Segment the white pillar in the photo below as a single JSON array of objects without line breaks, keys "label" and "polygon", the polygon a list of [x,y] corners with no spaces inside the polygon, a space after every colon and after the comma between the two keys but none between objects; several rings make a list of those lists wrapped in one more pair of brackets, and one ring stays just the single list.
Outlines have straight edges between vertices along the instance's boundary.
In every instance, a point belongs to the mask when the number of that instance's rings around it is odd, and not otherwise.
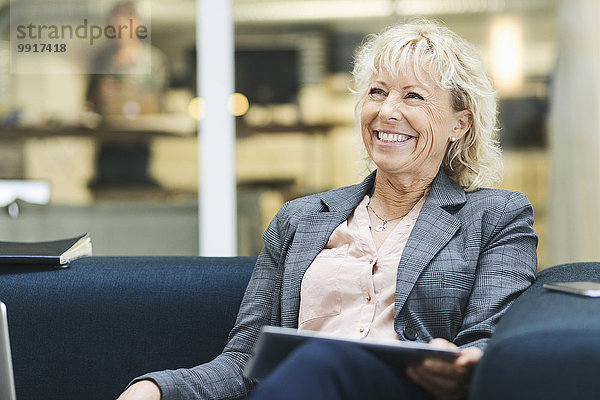
[{"label": "white pillar", "polygon": [[234,90],[233,79],[233,57],[234,51],[231,0],[197,0],[197,65],[198,91],[205,104],[205,116],[199,123],[200,146],[199,218],[200,254],[204,256],[232,256],[237,254],[236,201],[235,152],[235,134],[234,117],[227,111],[227,100]]},{"label": "white pillar", "polygon": [[559,55],[551,99],[550,132],[550,194],[548,214],[549,224],[547,231],[548,266],[575,261],[598,261],[600,257],[600,75],[600,4],[597,0],[562,0],[558,6]]}]

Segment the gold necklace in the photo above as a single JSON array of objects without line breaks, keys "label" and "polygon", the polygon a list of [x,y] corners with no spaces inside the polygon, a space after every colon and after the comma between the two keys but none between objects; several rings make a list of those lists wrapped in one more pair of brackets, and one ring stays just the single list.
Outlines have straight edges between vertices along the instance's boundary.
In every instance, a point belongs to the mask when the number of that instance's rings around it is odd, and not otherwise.
[{"label": "gold necklace", "polygon": [[367,205],[367,208],[370,209],[377,218],[383,222],[379,225],[375,227],[375,231],[377,232],[381,232],[386,229],[386,225],[388,221],[392,221],[403,217],[405,216],[401,216],[389,219],[385,219],[379,216],[375,211],[370,204],[370,199]]}]

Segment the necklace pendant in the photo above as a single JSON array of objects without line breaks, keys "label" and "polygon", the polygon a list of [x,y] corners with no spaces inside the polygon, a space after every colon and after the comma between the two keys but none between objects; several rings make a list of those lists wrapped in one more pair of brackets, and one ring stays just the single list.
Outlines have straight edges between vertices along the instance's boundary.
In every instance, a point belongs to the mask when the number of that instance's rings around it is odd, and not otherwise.
[{"label": "necklace pendant", "polygon": [[383,223],[375,227],[375,231],[377,232],[381,232],[386,229],[386,224],[387,220],[384,220]]}]

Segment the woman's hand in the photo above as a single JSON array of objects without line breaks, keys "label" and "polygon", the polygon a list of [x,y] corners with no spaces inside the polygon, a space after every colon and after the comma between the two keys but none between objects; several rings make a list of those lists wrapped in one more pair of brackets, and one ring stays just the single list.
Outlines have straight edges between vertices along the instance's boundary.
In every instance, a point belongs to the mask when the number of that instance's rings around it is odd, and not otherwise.
[{"label": "woman's hand", "polygon": [[161,400],[161,392],[159,386],[151,380],[142,380],[132,385],[124,392],[121,395],[117,400]]},{"label": "woman's hand", "polygon": [[[438,399],[458,399],[465,398],[468,392],[469,382],[473,368],[481,358],[484,353],[479,348],[473,347],[462,349],[459,356],[454,362],[432,359],[427,359],[417,366],[407,368],[406,373],[409,378],[431,393]],[[438,338],[431,341],[430,344],[436,346],[444,348],[457,348],[457,346],[447,340]]]}]

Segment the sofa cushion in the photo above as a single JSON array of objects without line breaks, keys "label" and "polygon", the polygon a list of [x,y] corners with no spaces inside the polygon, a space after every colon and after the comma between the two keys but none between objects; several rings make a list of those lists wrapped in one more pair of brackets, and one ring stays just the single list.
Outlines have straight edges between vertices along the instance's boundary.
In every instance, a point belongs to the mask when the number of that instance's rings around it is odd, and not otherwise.
[{"label": "sofa cushion", "polygon": [[90,257],[74,261],[68,269],[55,270],[24,266],[0,266],[0,298],[7,306],[17,395],[19,399],[114,399],[132,378],[149,371],[193,366],[214,358],[222,349],[233,324],[256,258],[252,257],[218,258],[190,257]]},{"label": "sofa cushion", "polygon": [[600,263],[573,263],[554,267],[541,271],[536,282],[517,299],[502,318],[482,359],[475,371],[469,399],[481,400],[582,399],[596,399],[600,397],[600,311],[600,298],[591,298],[546,290],[542,285],[547,282],[591,281],[600,282]]}]

